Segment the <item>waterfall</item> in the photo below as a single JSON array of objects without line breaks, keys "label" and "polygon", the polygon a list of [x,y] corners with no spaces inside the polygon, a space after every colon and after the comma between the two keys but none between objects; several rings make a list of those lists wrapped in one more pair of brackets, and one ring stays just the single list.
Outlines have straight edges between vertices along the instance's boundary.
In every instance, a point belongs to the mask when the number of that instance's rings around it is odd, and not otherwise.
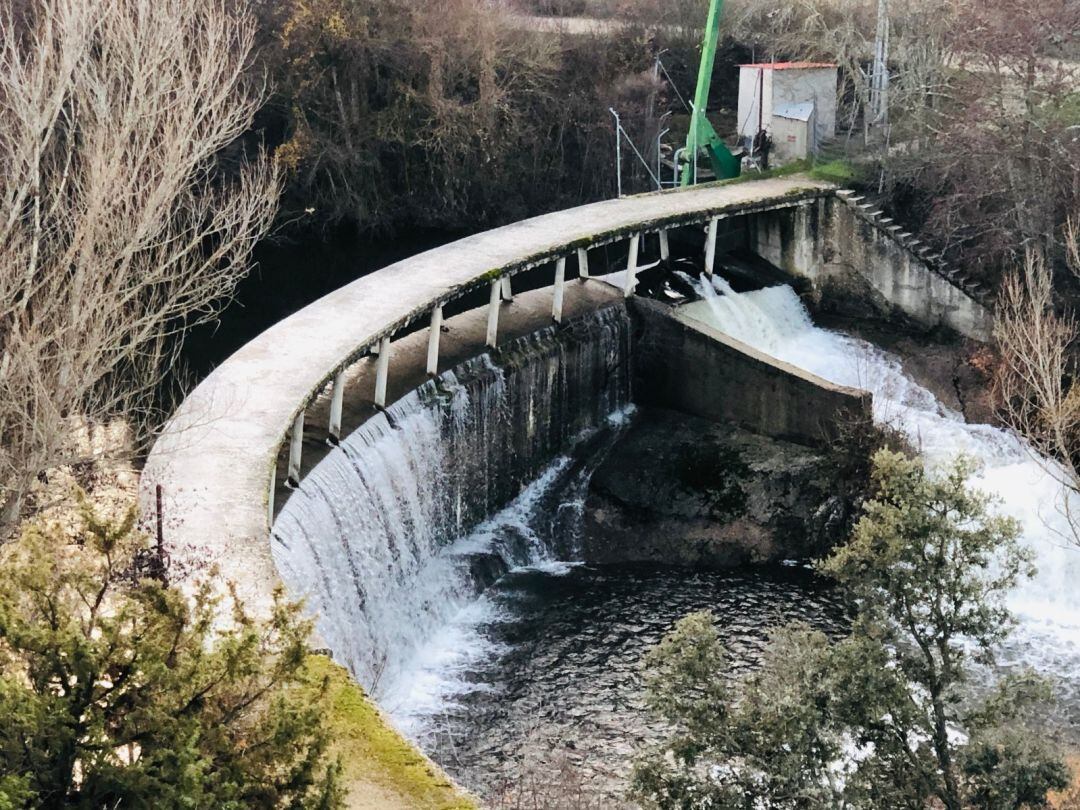
[{"label": "waterfall", "polygon": [[1080,548],[1072,545],[1065,509],[1080,515],[1080,504],[1065,500],[1070,496],[1016,435],[989,425],[966,423],[961,414],[939,402],[935,395],[905,374],[897,357],[862,340],[815,327],[797,294],[786,285],[737,294],[721,279],[714,277],[713,283],[691,280],[705,300],[687,305],[682,311],[767,353],[834,382],[873,392],[875,420],[899,427],[932,465],[947,463],[962,453],[982,463],[982,470],[973,477],[972,484],[999,497],[1001,511],[1017,518],[1022,524],[1023,542],[1035,551],[1038,571],[1034,579],[1021,583],[1010,596],[1010,605],[1021,621],[1016,640],[1004,653],[1004,659],[1024,661],[1047,673],[1073,676],[1080,662],[1080,588],[1074,587],[1080,575]]},{"label": "waterfall", "polygon": [[306,597],[308,609],[317,616],[317,631],[358,681],[378,696],[393,691],[410,670],[415,652],[448,625],[449,619],[475,602],[476,594],[510,567],[546,559],[552,550],[544,532],[535,531],[527,519],[547,491],[577,468],[565,453],[629,403],[629,325],[625,308],[616,305],[557,330],[549,328],[467,362],[425,384],[352,433],[307,476],[282,509],[272,530],[272,547],[277,566],[292,595]]},{"label": "waterfall", "polygon": [[732,337],[772,355],[796,333],[812,326],[809,316],[797,297],[788,296],[789,287],[767,288],[751,294],[741,295],[735,292],[727,281],[717,275],[712,275],[712,284],[696,279],[681,271],[676,273],[702,295],[703,301],[687,305],[682,309],[701,318],[701,309],[707,309],[708,317],[702,318]]}]

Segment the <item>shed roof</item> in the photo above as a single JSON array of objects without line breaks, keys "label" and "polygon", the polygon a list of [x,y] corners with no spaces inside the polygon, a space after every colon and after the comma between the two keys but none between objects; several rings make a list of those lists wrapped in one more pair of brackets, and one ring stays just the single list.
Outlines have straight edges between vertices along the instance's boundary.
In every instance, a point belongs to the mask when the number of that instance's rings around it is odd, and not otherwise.
[{"label": "shed roof", "polygon": [[790,103],[774,108],[773,115],[793,120],[809,121],[813,114],[814,110],[814,103],[810,101],[796,103]]},{"label": "shed roof", "polygon": [[801,61],[803,62],[785,62],[763,63],[743,64],[738,67],[745,68],[781,70],[822,69],[835,69],[839,66],[835,63],[817,62]]}]

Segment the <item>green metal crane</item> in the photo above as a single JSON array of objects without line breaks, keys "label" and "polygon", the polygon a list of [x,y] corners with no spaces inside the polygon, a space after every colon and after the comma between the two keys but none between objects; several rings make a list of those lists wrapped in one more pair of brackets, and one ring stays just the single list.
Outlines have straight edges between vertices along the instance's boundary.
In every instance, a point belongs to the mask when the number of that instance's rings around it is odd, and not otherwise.
[{"label": "green metal crane", "polygon": [[703,41],[701,57],[685,151],[686,162],[681,171],[680,186],[687,186],[695,181],[695,165],[699,152],[704,151],[707,155],[716,179],[727,179],[739,176],[741,168],[740,159],[729,150],[708,120],[706,112],[719,34],[719,27],[723,0],[710,0],[709,8]]}]

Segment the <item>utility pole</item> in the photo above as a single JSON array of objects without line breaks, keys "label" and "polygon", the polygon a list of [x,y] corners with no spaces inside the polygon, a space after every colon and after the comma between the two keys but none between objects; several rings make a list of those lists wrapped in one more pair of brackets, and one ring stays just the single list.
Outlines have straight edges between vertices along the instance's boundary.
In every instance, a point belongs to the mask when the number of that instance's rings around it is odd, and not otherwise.
[{"label": "utility pole", "polygon": [[887,132],[889,112],[888,108],[889,70],[888,64],[889,54],[889,23],[888,0],[878,0],[878,13],[873,65],[871,77],[869,114],[871,127],[880,127],[882,132]]},{"label": "utility pole", "polygon": [[609,108],[609,112],[613,115],[615,123],[615,133],[616,137],[615,144],[615,159],[617,186],[617,197],[621,198],[622,194],[621,169],[621,135],[622,129],[619,115],[614,108]]}]

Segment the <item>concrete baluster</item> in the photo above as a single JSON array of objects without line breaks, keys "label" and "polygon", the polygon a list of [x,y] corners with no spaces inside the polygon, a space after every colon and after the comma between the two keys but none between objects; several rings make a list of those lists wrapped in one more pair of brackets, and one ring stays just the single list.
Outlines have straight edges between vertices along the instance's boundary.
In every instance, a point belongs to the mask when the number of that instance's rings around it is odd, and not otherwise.
[{"label": "concrete baluster", "polygon": [[380,341],[378,351],[378,357],[376,374],[375,397],[375,403],[376,407],[381,408],[385,407],[390,356],[390,346],[391,340],[389,336],[384,336]]},{"label": "concrete baluster", "polygon": [[276,480],[277,464],[276,459],[272,466],[269,484],[267,512],[268,525],[272,526],[274,521],[276,486]]},{"label": "concrete baluster", "polygon": [[443,311],[442,306],[437,306],[432,309],[428,343],[426,372],[430,376],[436,376],[438,369],[439,351],[440,337],[443,319]]},{"label": "concrete baluster", "polygon": [[556,263],[553,297],[552,312],[552,317],[556,323],[562,323],[562,313],[565,278],[565,269],[566,261],[565,257],[560,257]]},{"label": "concrete baluster", "polygon": [[302,409],[295,418],[292,426],[290,443],[288,467],[287,482],[294,487],[299,486],[301,469],[303,433],[304,427],[305,413]]},{"label": "concrete baluster", "polygon": [[500,298],[499,298],[501,283],[499,279],[496,279],[491,282],[491,288],[488,311],[487,334],[486,343],[489,348],[496,348]]},{"label": "concrete baluster", "polygon": [[344,371],[338,371],[333,380],[328,431],[328,442],[333,445],[340,443],[343,403],[344,381]]},{"label": "concrete baluster", "polygon": [[512,290],[511,277],[509,275],[502,277],[502,297],[504,301],[513,302],[513,294]]},{"label": "concrete baluster", "polygon": [[624,291],[625,297],[630,297],[634,292],[636,285],[636,275],[637,269],[640,234],[634,234],[630,239],[628,262],[626,272]]},{"label": "concrete baluster", "polygon": [[579,277],[583,279],[589,278],[589,271],[588,248],[577,248],[578,267]]},{"label": "concrete baluster", "polygon": [[717,236],[718,219],[714,218],[709,220],[705,252],[705,273],[710,276],[713,274]]},{"label": "concrete baluster", "polygon": [[662,261],[668,261],[670,254],[668,234],[667,229],[661,229],[659,233],[660,257]]}]

